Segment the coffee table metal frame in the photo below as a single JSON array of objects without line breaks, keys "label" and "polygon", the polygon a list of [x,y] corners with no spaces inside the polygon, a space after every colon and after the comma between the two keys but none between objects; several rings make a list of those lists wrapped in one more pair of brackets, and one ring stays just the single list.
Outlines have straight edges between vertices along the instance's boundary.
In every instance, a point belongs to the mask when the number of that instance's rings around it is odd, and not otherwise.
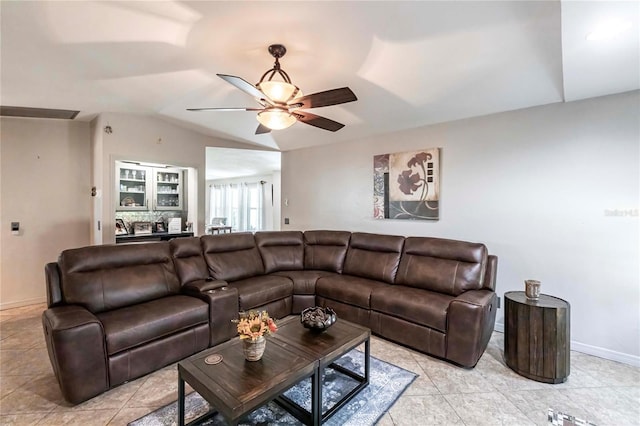
[{"label": "coffee table metal frame", "polygon": [[[307,330],[300,324],[299,317],[292,316],[282,320],[279,324],[279,331],[272,338],[280,340],[310,355],[318,360],[318,371],[312,379],[318,382],[312,384],[312,391],[317,388],[317,395],[312,397],[312,412],[310,413],[293,401],[283,395],[279,396],[275,401],[305,424],[310,424],[305,420],[310,420],[315,426],[325,422],[369,384],[370,374],[370,339],[371,333],[369,329],[344,320],[338,320],[334,326],[325,332],[320,333]],[[322,387],[324,371],[327,366],[354,379],[358,384],[323,414],[322,410]],[[334,362],[340,358],[348,352],[363,343],[365,347],[364,358],[364,376],[343,367]],[[334,346],[329,343],[337,333],[343,334],[341,345]],[[324,340],[326,344],[308,344],[310,340],[320,341]]]},{"label": "coffee table metal frame", "polygon": [[[191,385],[214,409],[189,423],[191,425],[211,417],[219,412],[233,425],[237,424],[243,417],[272,400],[307,425],[320,425],[332,416],[369,383],[370,369],[370,329],[342,320],[325,332],[317,334],[304,328],[295,315],[278,321],[279,331],[268,339],[266,357],[292,357],[289,371],[280,374],[274,384],[265,389],[253,391],[246,401],[232,407],[226,390],[201,371],[206,357],[214,353],[227,353],[225,360],[232,353],[241,358],[242,343],[238,337],[183,360],[178,363],[178,426],[184,426],[185,382]],[[358,385],[324,413],[322,411],[322,379],[326,367],[330,367],[358,381]],[[311,378],[311,413],[282,394],[294,385],[307,378]],[[365,345],[365,358],[364,376],[338,365],[333,362],[361,344]],[[337,335],[340,339],[337,345],[331,344]],[[261,361],[257,361],[252,368],[260,368]],[[222,364],[207,367],[226,367]]]}]

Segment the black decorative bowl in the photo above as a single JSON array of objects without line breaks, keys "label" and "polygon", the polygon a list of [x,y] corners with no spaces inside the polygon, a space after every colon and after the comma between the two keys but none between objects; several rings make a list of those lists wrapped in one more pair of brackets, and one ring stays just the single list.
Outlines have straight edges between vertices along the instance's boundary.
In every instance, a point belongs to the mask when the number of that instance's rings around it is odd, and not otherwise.
[{"label": "black decorative bowl", "polygon": [[324,331],[333,325],[337,320],[337,314],[330,308],[324,308],[315,306],[317,307],[311,307],[304,309],[301,313],[301,322],[305,328],[315,331],[321,332]]}]

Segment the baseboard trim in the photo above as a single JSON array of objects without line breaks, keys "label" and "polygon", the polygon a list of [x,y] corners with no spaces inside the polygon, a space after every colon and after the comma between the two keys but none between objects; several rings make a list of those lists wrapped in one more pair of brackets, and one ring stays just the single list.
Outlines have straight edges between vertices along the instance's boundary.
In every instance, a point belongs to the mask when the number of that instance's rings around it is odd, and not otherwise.
[{"label": "baseboard trim", "polygon": [[29,299],[18,301],[12,302],[0,303],[0,311],[15,308],[31,305],[42,303],[45,303],[47,300],[43,296],[38,298]]},{"label": "baseboard trim", "polygon": [[[622,363],[636,367],[640,367],[640,356],[636,356],[611,350],[604,348],[586,344],[575,341],[572,340],[570,344],[571,350]],[[504,333],[504,323],[495,323],[494,329],[499,332]]]},{"label": "baseboard trim", "polygon": [[606,359],[623,363],[636,367],[640,367],[640,356],[636,356],[611,350],[604,348],[581,343],[575,341],[571,341],[571,350],[595,356]]}]

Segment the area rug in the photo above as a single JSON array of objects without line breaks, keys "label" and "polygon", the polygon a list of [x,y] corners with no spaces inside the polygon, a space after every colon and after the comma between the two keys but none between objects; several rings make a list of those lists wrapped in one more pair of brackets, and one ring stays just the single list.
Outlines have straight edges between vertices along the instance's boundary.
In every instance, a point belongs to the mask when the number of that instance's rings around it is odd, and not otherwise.
[{"label": "area rug", "polygon": [[[338,411],[324,424],[329,425],[352,425],[362,426],[375,424],[390,408],[398,398],[418,375],[371,356],[370,363],[370,384]],[[334,405],[339,399],[357,385],[355,380],[331,368],[326,368],[323,380],[323,412]],[[301,425],[298,420],[275,403],[271,402],[255,411],[241,421],[239,425]],[[128,424],[131,426],[168,426],[177,424],[177,402],[174,402]],[[202,415],[211,409],[208,403],[195,391],[186,396],[185,407],[187,421]],[[286,391],[285,395],[306,409],[310,411],[311,391],[311,380],[306,380]],[[336,363],[350,370],[364,374],[364,354],[357,350],[352,350],[339,359]],[[203,426],[219,426],[227,424],[219,414],[199,424]]]}]

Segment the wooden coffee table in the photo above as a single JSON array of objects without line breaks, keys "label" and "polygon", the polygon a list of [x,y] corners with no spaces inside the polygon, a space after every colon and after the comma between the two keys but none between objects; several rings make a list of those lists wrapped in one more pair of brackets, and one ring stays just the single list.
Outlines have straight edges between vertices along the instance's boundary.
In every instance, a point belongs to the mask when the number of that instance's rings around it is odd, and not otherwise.
[{"label": "wooden coffee table", "polygon": [[[178,362],[178,425],[184,426],[184,395],[185,381],[189,384],[215,409],[192,422],[201,421],[220,412],[230,424],[235,425],[245,416],[272,399],[305,424],[319,425],[335,413],[369,383],[370,355],[370,330],[340,319],[329,329],[322,333],[311,332],[301,325],[297,316],[292,316],[277,322],[279,329],[277,333],[269,337],[264,355],[260,361],[252,362],[245,361],[242,348],[242,340],[236,338]],[[322,377],[324,369],[329,366],[357,380],[359,384],[340,401],[323,414],[322,410]],[[311,378],[312,395],[311,413],[281,394],[289,388],[307,378]],[[363,342],[365,346],[365,367],[364,376],[332,363]],[[203,361],[211,354],[223,355],[223,361],[215,365],[208,365]]]}]

